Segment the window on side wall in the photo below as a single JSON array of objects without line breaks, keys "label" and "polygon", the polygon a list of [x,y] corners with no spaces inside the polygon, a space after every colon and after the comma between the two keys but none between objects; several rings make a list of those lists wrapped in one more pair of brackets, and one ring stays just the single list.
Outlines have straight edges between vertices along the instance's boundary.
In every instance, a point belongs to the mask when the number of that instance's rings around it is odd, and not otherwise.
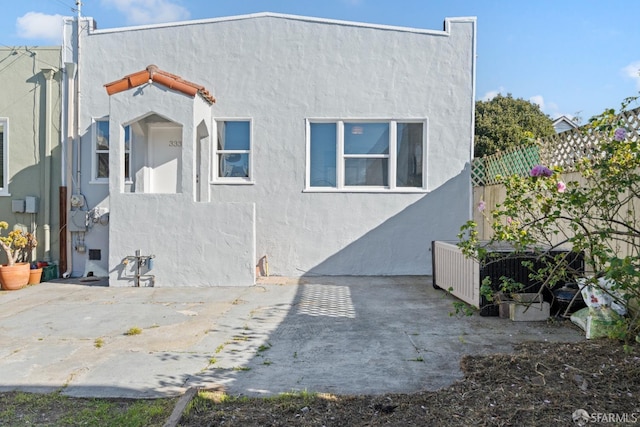
[{"label": "window on side wall", "polygon": [[9,195],[8,186],[8,119],[4,118],[0,118],[0,195]]},{"label": "window on side wall", "polygon": [[347,121],[309,120],[307,129],[308,167],[306,189],[312,191],[409,191],[426,191],[425,172],[426,120],[351,120]]},{"label": "window on side wall", "polygon": [[[94,128],[93,148],[94,148],[93,172],[92,176],[94,182],[108,182],[109,174],[109,160],[110,148],[109,119],[100,119],[95,121]],[[125,126],[124,131],[124,157],[125,181],[130,182],[131,178],[130,172],[131,170],[131,130],[130,126]]]},{"label": "window on side wall", "polygon": [[217,120],[217,148],[214,154],[213,182],[218,183],[251,183],[252,179],[251,172],[252,165],[251,140],[251,120],[229,119],[227,120]]}]

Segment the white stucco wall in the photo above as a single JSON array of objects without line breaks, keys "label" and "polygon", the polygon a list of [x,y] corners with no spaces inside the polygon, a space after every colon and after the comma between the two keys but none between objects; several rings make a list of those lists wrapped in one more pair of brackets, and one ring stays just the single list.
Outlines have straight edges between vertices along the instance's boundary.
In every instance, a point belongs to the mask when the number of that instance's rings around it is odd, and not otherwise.
[{"label": "white stucco wall", "polygon": [[[461,224],[471,216],[471,189],[469,173],[473,134],[475,43],[475,18],[448,19],[445,31],[429,31],[372,26],[276,15],[246,17],[117,30],[94,31],[82,38],[80,66],[81,98],[80,131],[87,139],[92,117],[109,115],[109,97],[102,85],[155,64],[161,69],[205,86],[218,100],[211,108],[212,117],[252,119],[253,185],[210,185],[205,193],[220,214],[208,215],[197,211],[201,205],[179,196],[162,208],[180,212],[178,223],[198,234],[203,224],[220,234],[233,227],[255,231],[254,263],[267,254],[271,275],[337,274],[399,275],[431,273],[430,241],[454,238]],[[388,193],[363,192],[325,193],[304,191],[306,163],[305,119],[428,119],[427,191]],[[82,184],[90,204],[105,203],[109,186],[86,183]],[[160,104],[174,110],[183,94],[164,93]],[[171,231],[156,228],[151,217],[139,237]],[[114,216],[110,217],[110,240],[121,242]],[[196,247],[184,246],[184,259],[199,259]],[[88,245],[107,245],[104,236],[86,236]],[[128,196],[122,208],[139,209],[137,198]],[[89,149],[83,151],[83,168],[90,164]],[[242,206],[238,221],[232,222],[233,208]],[[255,205],[255,224],[244,223]],[[109,253],[111,262],[122,255]],[[219,283],[214,279],[200,285]],[[111,202],[111,212],[119,208]],[[91,173],[82,173],[85,181]]]},{"label": "white stucco wall", "polygon": [[[195,200],[195,155],[198,124],[206,123],[205,128],[211,124],[211,107],[199,97],[193,98],[154,83],[135,89],[111,95],[109,108],[110,126],[110,156],[109,205],[110,213],[108,262],[110,286],[137,286],[135,279],[135,263],[122,262],[128,257],[134,256],[139,249],[141,256],[153,256],[153,269],[142,268],[139,286],[176,286],[202,286],[249,285],[254,283],[255,271],[254,203],[203,203]],[[131,192],[123,179],[124,126],[142,119],[151,113],[182,124],[182,163],[181,192],[174,194],[163,194]],[[133,145],[146,143],[134,140]],[[153,275],[155,279],[151,281],[148,275]],[[209,176],[205,167],[204,176]]]}]

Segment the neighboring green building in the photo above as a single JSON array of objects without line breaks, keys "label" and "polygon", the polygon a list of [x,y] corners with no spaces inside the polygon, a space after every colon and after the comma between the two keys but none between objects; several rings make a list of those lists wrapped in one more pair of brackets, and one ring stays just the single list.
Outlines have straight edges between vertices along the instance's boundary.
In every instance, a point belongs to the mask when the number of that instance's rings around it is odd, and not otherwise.
[{"label": "neighboring green building", "polygon": [[[34,257],[39,260],[59,261],[59,236],[59,194],[61,182],[61,103],[63,95],[61,89],[61,47],[30,47],[0,47],[0,220],[6,221],[11,229],[18,226],[35,233],[39,243]],[[0,262],[6,262],[5,255],[1,254]]]}]

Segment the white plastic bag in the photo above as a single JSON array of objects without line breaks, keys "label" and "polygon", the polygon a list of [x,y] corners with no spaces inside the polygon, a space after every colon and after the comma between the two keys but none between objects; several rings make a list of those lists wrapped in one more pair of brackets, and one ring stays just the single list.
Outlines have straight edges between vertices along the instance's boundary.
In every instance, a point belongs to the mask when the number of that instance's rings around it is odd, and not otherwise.
[{"label": "white plastic bag", "polygon": [[603,307],[609,307],[615,311],[618,315],[623,316],[626,314],[626,308],[618,302],[622,299],[617,291],[613,291],[612,288],[616,283],[606,278],[597,278],[598,284],[596,285],[586,281],[588,279],[579,279],[578,283],[581,289],[581,293],[584,301],[589,308],[596,309]]}]

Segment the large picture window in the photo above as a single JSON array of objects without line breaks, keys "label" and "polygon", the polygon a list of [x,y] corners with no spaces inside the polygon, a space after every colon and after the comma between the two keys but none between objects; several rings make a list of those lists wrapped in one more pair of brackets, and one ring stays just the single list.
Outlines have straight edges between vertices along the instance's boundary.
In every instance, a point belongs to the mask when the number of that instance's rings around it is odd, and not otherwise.
[{"label": "large picture window", "polygon": [[0,118],[0,195],[9,195],[8,186],[8,119],[4,118]]},{"label": "large picture window", "polygon": [[372,190],[389,191],[387,190],[406,191],[426,189],[424,166],[426,135],[426,121],[393,120],[383,121],[336,120],[338,121],[309,120],[307,130],[308,158],[307,189],[319,191],[333,189],[345,191]]},{"label": "large picture window", "polygon": [[215,151],[214,165],[215,164],[213,181],[218,183],[222,182],[227,183],[246,183],[251,182],[251,168],[252,164],[251,155],[251,120],[219,120],[217,123],[217,148]]},{"label": "large picture window", "polygon": [[[109,174],[109,156],[110,150],[109,121],[108,119],[100,119],[95,121],[94,132],[94,147],[93,178],[94,182],[108,182]],[[130,173],[131,169],[131,130],[130,126],[125,126],[124,131],[125,140],[124,143],[125,147],[124,154],[125,180],[131,182],[131,177]]]}]

